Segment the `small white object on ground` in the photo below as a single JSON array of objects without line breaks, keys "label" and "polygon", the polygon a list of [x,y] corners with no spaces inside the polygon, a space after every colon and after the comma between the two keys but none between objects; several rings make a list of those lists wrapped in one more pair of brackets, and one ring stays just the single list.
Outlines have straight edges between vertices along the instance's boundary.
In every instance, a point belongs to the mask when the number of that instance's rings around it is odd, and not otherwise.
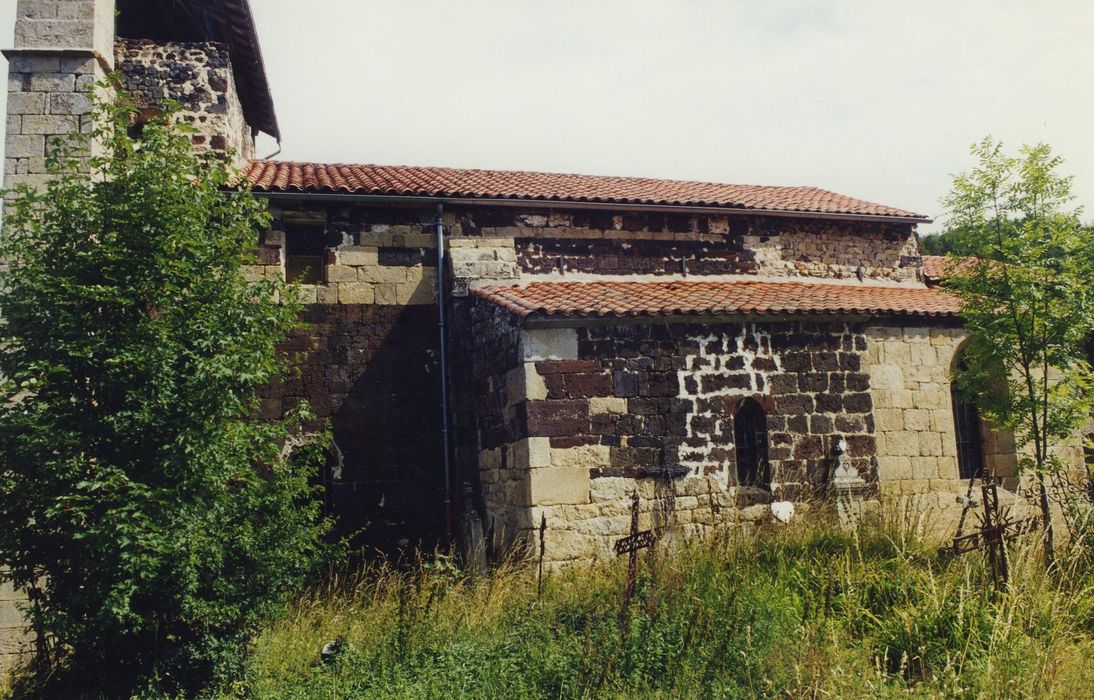
[{"label": "small white object on ground", "polygon": [[793,517],[795,509],[793,503],[789,501],[780,501],[771,503],[770,508],[773,515],[780,521],[787,524]]}]

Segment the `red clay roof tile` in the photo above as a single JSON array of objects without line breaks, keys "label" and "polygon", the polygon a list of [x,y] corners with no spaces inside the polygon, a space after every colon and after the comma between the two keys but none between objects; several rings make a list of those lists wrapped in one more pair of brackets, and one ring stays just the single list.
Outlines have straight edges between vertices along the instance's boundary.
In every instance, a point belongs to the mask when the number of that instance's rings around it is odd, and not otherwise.
[{"label": "red clay roof tile", "polygon": [[939,284],[949,273],[958,272],[967,272],[974,269],[976,259],[967,257],[923,255],[922,260],[922,267],[924,276],[928,284]]},{"label": "red clay roof tile", "polygon": [[621,317],[687,315],[749,314],[854,314],[932,316],[956,316],[961,306],[954,296],[934,288],[862,286],[796,282],[738,281],[606,282],[538,282],[523,287],[490,286],[474,290],[475,294],[505,308],[518,316]]},{"label": "red clay roof tile", "polygon": [[255,160],[244,167],[243,173],[256,191],[349,193],[358,194],[487,199],[511,199],[632,205],[696,206],[838,215],[859,215],[925,221],[927,217],[907,211],[849,197],[818,188],[740,185],[642,178],[449,168],[305,163]]},{"label": "red clay roof tile", "polygon": [[941,280],[945,267],[946,256],[923,255],[922,258],[922,267],[925,278],[929,281],[936,282]]}]

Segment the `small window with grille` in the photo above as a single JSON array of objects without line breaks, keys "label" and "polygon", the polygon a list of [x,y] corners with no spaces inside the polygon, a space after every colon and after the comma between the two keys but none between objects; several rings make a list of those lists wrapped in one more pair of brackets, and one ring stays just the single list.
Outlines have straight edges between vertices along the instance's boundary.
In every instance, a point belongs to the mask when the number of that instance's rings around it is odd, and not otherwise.
[{"label": "small window with grille", "polygon": [[753,399],[746,399],[739,407],[734,417],[734,434],[737,471],[737,484],[742,485],[764,487],[769,487],[767,422],[763,408]]},{"label": "small window with grille", "polygon": [[287,281],[303,284],[322,284],[324,279],[325,233],[323,227],[293,227],[286,231],[285,272]]}]

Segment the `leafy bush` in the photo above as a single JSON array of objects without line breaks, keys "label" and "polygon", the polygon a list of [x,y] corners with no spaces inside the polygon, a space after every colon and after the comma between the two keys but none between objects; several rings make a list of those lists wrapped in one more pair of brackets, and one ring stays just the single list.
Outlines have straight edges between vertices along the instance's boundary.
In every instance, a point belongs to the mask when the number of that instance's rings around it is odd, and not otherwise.
[{"label": "leafy bush", "polygon": [[298,321],[296,291],[275,278],[249,284],[242,273],[267,218],[262,205],[247,190],[231,185],[227,164],[209,154],[194,155],[189,137],[172,124],[171,111],[145,125],[139,141],[126,134],[136,110],[123,94],[112,104],[98,106],[94,150],[87,138],[59,144],[48,165],[52,180],[41,192],[20,188],[6,206],[0,256],[10,264],[0,287],[0,376],[0,560],[11,567],[3,575],[36,595],[28,617],[48,645],[37,661],[50,683],[35,692],[126,694],[147,685],[190,692],[241,667],[248,638],[300,584],[322,553],[324,524],[309,479],[321,448],[296,461],[282,455],[282,443],[307,415],[304,409],[277,423],[254,420],[257,388],[281,375],[287,359],[277,346]]}]

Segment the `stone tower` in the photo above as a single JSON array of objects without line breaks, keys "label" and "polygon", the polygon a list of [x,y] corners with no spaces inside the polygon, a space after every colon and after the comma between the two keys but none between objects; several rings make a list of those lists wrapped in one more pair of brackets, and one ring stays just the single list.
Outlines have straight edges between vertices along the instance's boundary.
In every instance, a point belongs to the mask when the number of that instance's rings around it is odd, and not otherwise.
[{"label": "stone tower", "polygon": [[21,183],[40,184],[45,180],[45,158],[51,138],[89,127],[89,102],[86,89],[114,70],[115,0],[18,0],[13,49],[4,52],[9,61],[8,106],[4,185],[9,188]]},{"label": "stone tower", "polygon": [[[13,48],[3,51],[9,62],[7,122],[3,187],[9,188],[22,184],[41,185],[46,179],[45,159],[51,139],[89,127],[90,102],[85,90],[114,70],[115,0],[18,0]],[[0,588],[0,673],[29,648],[30,642],[18,604],[26,598],[5,583]]]}]

